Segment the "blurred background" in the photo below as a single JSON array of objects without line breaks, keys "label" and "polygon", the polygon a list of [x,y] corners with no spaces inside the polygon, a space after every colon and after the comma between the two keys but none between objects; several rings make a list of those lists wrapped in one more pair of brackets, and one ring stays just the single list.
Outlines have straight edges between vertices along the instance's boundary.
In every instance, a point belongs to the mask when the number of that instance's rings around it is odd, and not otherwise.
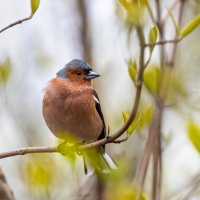
[{"label": "blurred background", "polygon": [[[55,76],[57,71],[74,58],[80,58],[86,60],[101,77],[95,80],[94,84],[100,98],[104,115],[111,134],[118,130],[123,124],[122,111],[130,112],[132,107],[135,88],[128,73],[127,62],[131,59],[138,59],[139,53],[139,43],[134,30],[129,31],[120,13],[119,1],[111,0],[58,0],[54,1],[41,1],[39,8],[32,19],[14,27],[0,34],[0,138],[0,152],[8,151],[22,147],[35,146],[54,146],[58,144],[57,140],[49,131],[43,119],[41,110],[43,93],[43,89],[49,80]],[[99,177],[94,176],[90,177],[85,176],[81,159],[65,158],[59,154],[29,155],[13,157],[0,160],[0,165],[16,199],[50,199],[55,200],[72,199],[133,199],[130,194],[137,167],[142,154],[148,125],[151,120],[151,111],[147,111],[150,116],[141,129],[136,130],[126,142],[119,144],[108,144],[106,148],[119,165],[119,172],[111,178]],[[200,122],[200,94],[199,90],[200,84],[199,80],[200,74],[200,29],[196,29],[193,33],[180,43],[176,56],[174,75],[178,83],[173,91],[172,99],[175,106],[166,109],[162,118],[163,154],[163,181],[162,199],[183,199],[180,195],[184,192],[195,176],[200,184],[200,160],[199,153],[188,138],[187,124],[190,120],[197,124]],[[0,0],[0,29],[17,20],[30,15],[30,2],[26,0]],[[182,24],[186,24],[200,12],[200,2],[196,0],[186,0]],[[141,106],[142,110],[148,109],[152,102],[151,98],[145,89],[142,94]],[[167,29],[165,36],[169,39],[174,37],[174,30],[172,21],[168,19],[166,23]],[[145,196],[149,200],[151,184],[151,171],[149,170],[145,185]],[[162,1],[163,17],[168,13],[166,8],[175,4],[173,0]],[[144,36],[148,38],[148,31],[152,24],[148,16],[145,16]],[[159,48],[156,48],[151,61],[151,65],[159,65]],[[200,199],[200,188],[188,199]],[[171,54],[170,45],[166,45],[166,52]],[[154,13],[155,2],[150,2]],[[173,10],[175,17],[177,10],[175,5]],[[116,198],[111,193],[118,192]]]}]

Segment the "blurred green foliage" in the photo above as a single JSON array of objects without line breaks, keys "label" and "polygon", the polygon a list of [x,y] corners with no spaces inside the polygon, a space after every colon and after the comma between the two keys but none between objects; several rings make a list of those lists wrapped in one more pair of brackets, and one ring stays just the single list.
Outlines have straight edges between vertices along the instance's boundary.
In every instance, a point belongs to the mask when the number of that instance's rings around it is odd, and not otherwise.
[{"label": "blurred green foliage", "polygon": [[[156,25],[154,25],[150,30],[148,36],[148,42],[151,44],[156,42],[158,37],[158,29]],[[149,48],[150,49],[150,53],[151,55],[154,49],[155,45],[151,45]]]},{"label": "blurred green foliage", "polygon": [[158,95],[158,93],[160,89],[162,76],[161,74],[161,70],[159,66],[157,65],[152,65],[150,66],[145,70],[144,75],[144,83],[145,85],[153,94]]},{"label": "blurred green foliage", "polygon": [[138,132],[141,132],[143,128],[144,128],[149,125],[152,120],[153,114],[153,106],[150,104],[145,104],[145,106],[142,106],[140,109],[140,116],[138,121],[137,124],[136,128]]},{"label": "blurred green foliage", "polygon": [[123,19],[126,26],[130,28],[143,24],[144,12],[147,5],[148,0],[118,0],[119,3],[117,9],[119,16]]},{"label": "blurred green foliage", "polygon": [[[148,106],[148,104],[144,106],[140,106],[140,107],[132,123],[129,127],[127,131],[127,136],[129,136],[133,133],[134,129],[135,131],[136,129],[139,134],[147,125],[149,125],[152,119],[153,113],[153,107],[150,103]],[[123,112],[122,113],[124,121],[124,122],[128,122],[127,121],[129,117],[129,115],[127,113]]]},{"label": "blurred green foliage", "polygon": [[188,128],[187,126],[188,131],[188,135],[191,142],[198,152],[200,153],[200,126],[192,121],[189,121],[188,124]]},{"label": "blurred green foliage", "polygon": [[[127,135],[130,136],[133,132],[135,128],[137,125],[137,123],[140,117],[140,113],[138,111],[136,115],[136,116],[131,124],[127,130]],[[124,121],[125,122],[127,122],[129,118],[129,115],[127,113],[123,112],[122,113]]]},{"label": "blurred green foliage", "polygon": [[179,101],[184,101],[188,96],[188,92],[185,84],[182,84],[186,81],[184,76],[178,71],[175,71],[174,69],[173,73],[170,69],[166,71],[164,76],[163,79],[163,90],[167,93],[166,98],[166,102],[169,104],[175,104],[173,105],[180,103]]},{"label": "blurred green foliage", "polygon": [[131,59],[127,62],[129,75],[132,80],[134,83],[135,85],[136,83],[137,69],[137,65],[136,60]]},{"label": "blurred green foliage", "polygon": [[[157,64],[150,64],[144,73],[144,85],[154,97],[160,97],[160,93],[165,93],[165,103],[168,104],[181,103],[184,98],[188,96],[185,80],[179,71],[178,73],[173,69],[166,65],[164,70]],[[115,199],[118,200],[135,200],[137,189],[132,185],[134,173],[134,168],[138,163],[135,162],[135,158],[129,158],[133,150],[131,145],[129,151],[129,156],[124,156],[124,152],[120,150],[122,152],[123,156],[121,163],[119,161],[119,169],[114,173],[103,175],[102,173],[100,178],[104,179],[105,195],[105,200]],[[22,163],[21,167],[23,178],[29,187],[38,189],[41,193],[45,191],[40,189],[51,188],[52,184],[56,183],[55,172],[57,167],[51,158],[45,154],[46,155],[35,155],[28,158]],[[144,26],[145,13],[146,9],[149,11],[150,15],[156,15],[153,13],[147,0],[118,0],[117,7],[118,13],[127,27],[132,29],[137,26],[140,25],[144,31],[145,37],[148,37],[148,44],[156,43],[158,39],[158,27],[154,24],[158,21],[153,21],[153,25],[149,31]],[[148,100],[145,106],[141,100],[140,107],[135,118],[127,131],[127,135],[128,137],[134,132],[146,134],[144,128],[148,127],[152,120],[155,104]],[[168,12],[171,17],[172,21],[177,32],[181,31],[179,35],[183,38],[189,35],[193,30],[199,26],[200,22],[200,17],[199,15],[193,19],[180,31],[180,27],[178,26],[174,15],[169,8]],[[200,154],[200,126],[192,121],[190,121],[187,128],[189,138],[194,147]],[[63,154],[65,159],[73,166],[77,157],[77,153],[83,153],[81,152],[76,152],[76,147],[70,144],[66,144],[63,146],[59,146],[59,152]],[[0,63],[0,86],[8,82],[12,67],[9,59],[8,58]],[[137,74],[138,70],[137,59],[131,59],[127,62],[129,75],[133,82],[136,84]],[[31,16],[33,16],[37,10],[40,4],[40,0],[31,0]],[[92,151],[88,151],[88,156],[91,163],[101,162],[100,158],[95,155]],[[39,56],[38,65],[45,64],[50,59],[47,57],[42,61]],[[128,120],[129,116],[126,112],[122,112],[124,123]],[[149,46],[150,58],[156,45]],[[146,195],[142,194],[142,200],[147,200]],[[127,176],[128,172],[133,174],[132,176]],[[128,157],[132,162],[126,162]],[[73,183],[78,188],[78,184]],[[24,119],[23,124],[27,123]],[[141,152],[137,153],[140,157]],[[152,25],[152,17],[150,22]],[[123,169],[123,164],[126,170]],[[141,141],[142,144],[145,141]]]},{"label": "blurred green foliage", "polygon": [[6,60],[0,62],[0,85],[5,84],[8,80],[10,76],[11,72],[11,63],[9,58],[4,59]]},{"label": "blurred green foliage", "polygon": [[56,168],[59,166],[56,166],[53,159],[48,155],[44,155],[40,154],[42,155],[34,155],[27,157],[27,158],[24,162],[20,164],[20,166],[19,170],[22,178],[28,187],[28,188],[30,192],[33,196],[37,196],[37,199],[46,199],[50,190],[50,189],[56,180],[55,173],[56,175]]},{"label": "blurred green foliage", "polygon": [[[112,188],[112,187],[108,189],[107,193],[105,193],[105,195],[104,199],[107,200],[114,200],[112,199],[119,200],[137,200],[137,195],[138,191],[137,191],[136,187],[135,187],[131,184],[127,185],[120,185],[114,188]],[[147,200],[146,194],[142,193],[140,199],[141,200]]]},{"label": "blurred green foliage", "polygon": [[200,22],[200,15],[197,16],[193,19],[182,29],[180,33],[181,37],[186,37],[187,36],[199,26]]},{"label": "blurred green foliage", "polygon": [[178,70],[176,73],[175,69],[173,72],[170,68],[165,68],[164,72],[161,69],[158,65],[151,64],[145,71],[144,74],[144,84],[147,89],[151,93],[156,97],[161,94],[164,94],[167,104],[176,104],[180,98],[184,98],[187,97],[187,90],[184,84],[183,85],[184,79],[183,75],[180,74]]}]

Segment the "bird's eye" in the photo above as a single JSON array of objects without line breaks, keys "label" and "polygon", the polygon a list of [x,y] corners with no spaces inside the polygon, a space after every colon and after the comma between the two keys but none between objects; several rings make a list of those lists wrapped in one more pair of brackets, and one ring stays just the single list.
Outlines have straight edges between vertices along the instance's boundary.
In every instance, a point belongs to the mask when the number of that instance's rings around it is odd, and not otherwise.
[{"label": "bird's eye", "polygon": [[75,73],[78,75],[81,75],[81,72],[79,71]]}]

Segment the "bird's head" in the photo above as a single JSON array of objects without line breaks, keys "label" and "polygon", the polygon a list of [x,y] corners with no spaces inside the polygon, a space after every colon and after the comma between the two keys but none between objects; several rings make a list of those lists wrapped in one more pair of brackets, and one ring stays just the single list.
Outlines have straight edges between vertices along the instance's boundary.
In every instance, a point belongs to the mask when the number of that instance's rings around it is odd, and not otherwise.
[{"label": "bird's head", "polygon": [[75,59],[65,65],[65,67],[61,69],[61,70],[57,72],[57,77],[62,78],[65,80],[81,83],[90,83],[92,79],[99,77],[100,75],[93,71],[87,63],[83,61],[78,59]]}]

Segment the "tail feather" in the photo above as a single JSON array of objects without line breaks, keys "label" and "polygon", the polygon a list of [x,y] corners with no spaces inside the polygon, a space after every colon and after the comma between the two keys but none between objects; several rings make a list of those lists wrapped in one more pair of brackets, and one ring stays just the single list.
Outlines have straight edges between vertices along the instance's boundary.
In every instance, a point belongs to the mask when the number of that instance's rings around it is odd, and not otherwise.
[{"label": "tail feather", "polygon": [[84,170],[86,175],[92,175],[96,169],[102,172],[103,173],[109,173],[113,170],[116,170],[117,168],[117,166],[113,159],[108,155],[102,147],[101,147],[97,149],[91,149],[84,152],[83,156],[84,166]]},{"label": "tail feather", "polygon": [[103,153],[102,154],[102,155],[105,161],[111,170],[116,170],[118,168],[114,160],[105,152]]}]

